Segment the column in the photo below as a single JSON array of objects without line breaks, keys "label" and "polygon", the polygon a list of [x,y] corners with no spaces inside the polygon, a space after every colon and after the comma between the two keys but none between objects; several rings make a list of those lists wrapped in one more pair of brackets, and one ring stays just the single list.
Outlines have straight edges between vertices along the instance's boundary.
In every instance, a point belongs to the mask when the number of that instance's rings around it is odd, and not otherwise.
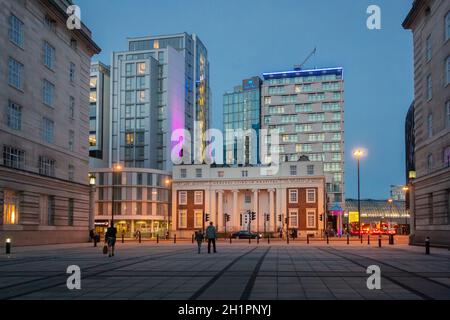
[{"label": "column", "polygon": [[[178,227],[178,223],[177,196],[177,191],[178,190],[174,189],[172,191],[172,231],[175,232],[177,231]],[[155,211],[152,211],[153,214],[155,214]]]},{"label": "column", "polygon": [[260,217],[259,206],[258,208],[259,199],[258,195],[259,191],[258,189],[254,189],[252,190],[253,194],[253,207],[252,211],[256,213],[256,220],[254,221],[252,221],[251,225],[252,231],[256,232],[257,231],[261,231],[257,229],[259,229]]},{"label": "column", "polygon": [[224,218],[225,220],[223,209],[223,195],[224,191],[223,190],[219,190],[218,192],[217,190],[217,199],[218,197],[217,204],[217,214],[218,228],[219,232],[225,231],[224,230]]},{"label": "column", "polygon": [[89,199],[89,231],[95,229],[95,205],[96,187],[94,186],[90,186]]},{"label": "column", "polygon": [[278,228],[283,226],[284,217],[283,214],[284,213],[282,209],[282,190],[281,188],[277,188],[276,191],[276,211],[277,219],[279,215],[282,215],[282,220],[281,222],[277,220],[276,226],[278,232]]},{"label": "column", "polygon": [[232,190],[233,196],[233,205],[232,222],[233,220],[232,228],[230,228],[230,232],[231,230],[235,231],[239,231],[241,227],[240,226],[240,215],[238,207],[238,200],[239,190]]},{"label": "column", "polygon": [[275,189],[270,189],[268,190],[269,194],[269,214],[270,218],[269,220],[270,226],[268,226],[267,230],[269,231],[276,232],[276,224],[277,218],[275,212],[275,206],[274,197]]},{"label": "column", "polygon": [[216,192],[215,190],[211,190],[209,191],[210,203],[210,211],[211,221],[213,221],[218,231],[220,220],[219,222],[219,217],[217,216],[216,205]]}]

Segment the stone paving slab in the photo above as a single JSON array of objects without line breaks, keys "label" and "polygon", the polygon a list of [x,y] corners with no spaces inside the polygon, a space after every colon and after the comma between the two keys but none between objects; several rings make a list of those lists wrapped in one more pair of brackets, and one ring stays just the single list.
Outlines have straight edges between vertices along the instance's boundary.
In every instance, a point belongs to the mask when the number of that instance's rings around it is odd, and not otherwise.
[{"label": "stone paving slab", "polygon": [[[0,299],[109,299],[164,299],[237,300],[242,298],[266,300],[337,299],[347,300],[374,299],[390,300],[399,299],[450,299],[450,252],[445,249],[432,248],[432,255],[425,255],[421,248],[399,245],[381,247],[356,244],[347,245],[343,242],[331,245],[318,241],[309,245],[298,242],[287,245],[281,242],[268,244],[254,242],[218,243],[218,254],[197,254],[195,245],[187,241],[176,244],[134,243],[117,244],[115,257],[109,258],[101,253],[101,247],[94,248],[91,244],[46,246],[14,248],[11,256],[0,255]],[[66,270],[69,265],[78,265],[81,269],[81,290],[68,290],[66,286],[67,277]],[[381,268],[381,290],[368,290],[366,283],[368,276],[365,268],[374,264]]]}]

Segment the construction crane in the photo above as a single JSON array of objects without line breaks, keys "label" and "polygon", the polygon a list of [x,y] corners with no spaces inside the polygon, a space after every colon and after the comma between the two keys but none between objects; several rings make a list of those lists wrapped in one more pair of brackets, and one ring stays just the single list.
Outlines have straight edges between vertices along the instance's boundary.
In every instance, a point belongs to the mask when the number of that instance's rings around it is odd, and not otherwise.
[{"label": "construction crane", "polygon": [[313,50],[300,65],[295,65],[294,68],[296,70],[301,70],[306,63],[313,55],[315,56],[317,50],[315,46]]}]

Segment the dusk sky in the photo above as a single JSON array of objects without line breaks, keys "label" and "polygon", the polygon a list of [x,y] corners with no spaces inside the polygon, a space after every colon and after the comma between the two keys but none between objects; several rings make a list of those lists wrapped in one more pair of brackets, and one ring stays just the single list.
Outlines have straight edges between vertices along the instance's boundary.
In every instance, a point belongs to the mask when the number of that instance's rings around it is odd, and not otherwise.
[{"label": "dusk sky", "polygon": [[[92,30],[94,39],[102,49],[102,53],[94,58],[110,65],[112,51],[126,50],[126,37],[168,34],[185,32],[196,33],[208,49],[213,103],[213,127],[222,128],[222,94],[240,83],[244,78],[272,71],[291,70],[294,64],[300,64],[313,49],[317,46],[317,55],[306,63],[305,68],[342,66],[344,70],[345,88],[345,141],[346,151],[345,180],[346,198],[355,198],[357,194],[356,162],[352,157],[352,150],[360,145],[369,151],[361,166],[361,198],[387,199],[391,184],[403,184],[405,180],[404,165],[404,118],[413,98],[412,37],[410,31],[402,29],[401,24],[412,4],[412,0],[357,0],[321,0],[126,0],[75,0],[81,9],[81,20]],[[366,26],[367,15],[366,10],[371,3],[381,7],[381,30],[368,30]]]}]

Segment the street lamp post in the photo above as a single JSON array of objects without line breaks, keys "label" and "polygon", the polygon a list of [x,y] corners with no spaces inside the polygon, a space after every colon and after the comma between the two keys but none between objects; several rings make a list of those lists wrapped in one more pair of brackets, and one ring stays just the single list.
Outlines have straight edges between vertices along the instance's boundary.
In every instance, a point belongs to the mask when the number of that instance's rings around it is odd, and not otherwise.
[{"label": "street lamp post", "polygon": [[360,238],[362,238],[361,221],[361,214],[360,195],[360,160],[363,155],[364,155],[364,151],[360,149],[356,150],[355,150],[353,154],[356,157],[357,161],[357,177],[358,197],[358,218],[359,234]]},{"label": "street lamp post", "polygon": [[393,200],[394,199],[390,198],[389,197],[388,202],[390,205],[390,216],[388,220],[388,233],[390,233],[391,227],[392,212]]},{"label": "street lamp post", "polygon": [[[94,208],[94,204],[95,200],[94,198],[95,192],[96,178],[95,174],[90,174],[89,177],[89,184],[90,188],[89,195],[89,234],[91,234],[90,232],[95,229],[94,228],[95,222]],[[92,240],[90,236],[89,238],[89,242],[93,241]]]},{"label": "street lamp post", "polygon": [[117,164],[113,165],[113,172],[112,191],[112,203],[111,222],[111,227],[114,227],[114,223],[115,207],[115,185],[116,187],[115,180],[115,173],[117,172],[121,172],[122,168],[120,164]]},{"label": "street lamp post", "polygon": [[[169,218],[168,216],[169,212],[168,210],[165,214],[166,225],[165,226],[165,237],[168,237],[169,229]],[[166,178],[165,183],[167,187],[169,187],[171,182],[172,181],[168,178]],[[169,208],[168,209],[169,211]]]}]

